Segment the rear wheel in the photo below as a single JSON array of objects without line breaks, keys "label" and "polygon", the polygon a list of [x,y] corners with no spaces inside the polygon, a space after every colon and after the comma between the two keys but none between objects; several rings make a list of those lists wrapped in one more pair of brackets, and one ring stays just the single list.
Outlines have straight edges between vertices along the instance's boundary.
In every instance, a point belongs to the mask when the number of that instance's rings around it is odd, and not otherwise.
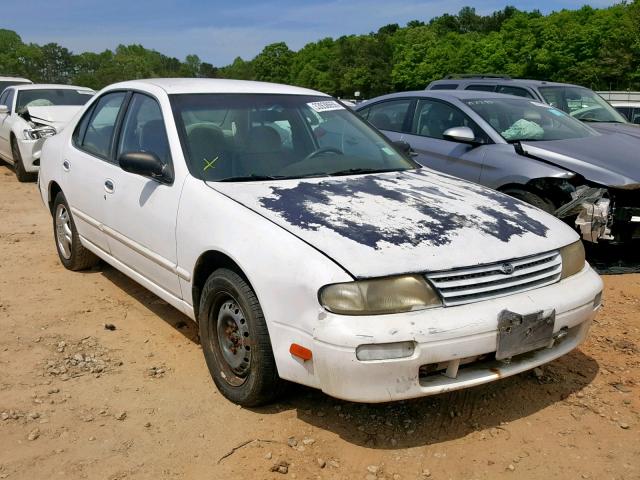
[{"label": "rear wheel", "polygon": [[69,207],[63,194],[59,192],[54,200],[53,211],[53,226],[57,252],[61,261],[66,268],[73,271],[84,270],[96,265],[99,261],[98,257],[82,245]]},{"label": "rear wheel", "polygon": [[210,373],[217,387],[225,397],[235,403],[249,407],[256,406],[270,402],[280,393],[284,384],[278,375],[270,340],[263,314],[255,293],[245,280],[236,273],[227,269],[218,269],[207,279],[202,292],[199,311],[199,330],[202,347]]},{"label": "rear wheel", "polygon": [[518,199],[530,204],[548,213],[553,214],[556,209],[554,205],[550,200],[545,198],[542,196],[523,189],[507,189],[502,192],[504,193]]},{"label": "rear wheel", "polygon": [[37,177],[37,173],[32,173],[25,170],[23,162],[16,138],[12,136],[11,142],[11,146],[12,154],[16,176],[19,182],[31,182],[36,181]]}]

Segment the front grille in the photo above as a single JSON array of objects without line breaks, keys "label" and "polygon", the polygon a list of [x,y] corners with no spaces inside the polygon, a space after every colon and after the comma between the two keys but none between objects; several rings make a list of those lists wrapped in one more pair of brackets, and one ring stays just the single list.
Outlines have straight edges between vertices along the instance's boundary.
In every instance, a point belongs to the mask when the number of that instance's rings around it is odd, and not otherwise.
[{"label": "front grille", "polygon": [[[427,273],[426,277],[438,291],[441,296],[445,306],[452,306],[481,301],[545,286],[559,281],[562,269],[562,261],[559,252],[555,251],[520,259],[475,267],[466,268],[443,272]],[[513,268],[511,273],[504,273],[509,270],[509,266]]]}]

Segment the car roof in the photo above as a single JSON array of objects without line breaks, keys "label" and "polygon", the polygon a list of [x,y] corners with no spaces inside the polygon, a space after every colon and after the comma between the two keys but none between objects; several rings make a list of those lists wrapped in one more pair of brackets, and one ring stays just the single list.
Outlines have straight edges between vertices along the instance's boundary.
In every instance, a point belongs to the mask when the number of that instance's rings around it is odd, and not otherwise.
[{"label": "car roof", "polygon": [[210,93],[244,93],[267,94],[314,95],[312,96],[329,96],[326,94],[305,88],[273,83],[226,79],[205,79],[183,78],[151,78],[117,83],[109,86],[108,89],[123,88],[138,88],[143,89],[151,86],[158,87],[164,90],[169,94]]},{"label": "car roof", "polygon": [[0,81],[4,82],[7,81],[12,81],[21,82],[32,83],[31,80],[29,80],[25,78],[18,77],[4,76],[0,76]]},{"label": "car roof", "polygon": [[540,80],[523,79],[501,78],[480,78],[468,77],[466,78],[456,78],[436,80],[430,83],[430,85],[445,84],[489,84],[494,85],[498,84],[503,85],[532,86],[530,87],[553,86],[564,86],[586,88],[579,85],[573,84]]},{"label": "car roof", "polygon": [[371,99],[356,106],[356,110],[381,100],[386,99],[409,97],[414,98],[433,98],[448,101],[479,99],[520,99],[526,101],[531,101],[532,99],[510,95],[491,92],[487,92],[471,90],[419,90],[417,91],[399,92],[378,97]]},{"label": "car roof", "polygon": [[61,84],[26,84],[24,85],[14,85],[6,88],[13,88],[20,91],[29,90],[59,89],[79,90],[94,91],[87,87],[78,86]]},{"label": "car roof", "polygon": [[629,101],[613,100],[609,100],[608,103],[609,103],[613,106],[628,107],[640,107],[640,101]]}]

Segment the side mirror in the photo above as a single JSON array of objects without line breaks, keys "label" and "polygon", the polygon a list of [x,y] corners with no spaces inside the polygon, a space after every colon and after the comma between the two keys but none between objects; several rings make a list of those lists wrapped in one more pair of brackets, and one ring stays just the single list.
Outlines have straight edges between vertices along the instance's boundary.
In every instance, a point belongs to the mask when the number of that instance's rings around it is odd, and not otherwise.
[{"label": "side mirror", "polygon": [[443,139],[461,143],[475,144],[478,143],[472,130],[468,127],[464,126],[458,127],[453,127],[446,130],[443,134]]},{"label": "side mirror", "polygon": [[118,159],[119,166],[125,171],[154,179],[163,183],[171,183],[173,180],[172,175],[168,170],[167,165],[162,162],[157,155],[151,152],[127,152],[121,154]]},{"label": "side mirror", "polygon": [[9,107],[6,105],[0,105],[0,114],[8,114],[9,112]]}]

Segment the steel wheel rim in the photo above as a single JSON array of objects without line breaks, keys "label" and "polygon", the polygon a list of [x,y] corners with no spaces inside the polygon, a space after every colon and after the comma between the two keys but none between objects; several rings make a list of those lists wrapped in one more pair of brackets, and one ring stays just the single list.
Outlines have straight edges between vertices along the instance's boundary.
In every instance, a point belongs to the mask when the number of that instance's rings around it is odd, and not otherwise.
[{"label": "steel wheel rim", "polygon": [[224,366],[225,380],[230,384],[236,386],[241,385],[249,375],[251,367],[251,337],[245,315],[242,309],[232,297],[225,295],[217,312],[216,323],[217,351]]},{"label": "steel wheel rim", "polygon": [[59,204],[57,207],[55,215],[56,237],[57,246],[60,253],[65,260],[69,260],[71,256],[72,242],[73,237],[71,227],[71,219],[65,205]]}]

